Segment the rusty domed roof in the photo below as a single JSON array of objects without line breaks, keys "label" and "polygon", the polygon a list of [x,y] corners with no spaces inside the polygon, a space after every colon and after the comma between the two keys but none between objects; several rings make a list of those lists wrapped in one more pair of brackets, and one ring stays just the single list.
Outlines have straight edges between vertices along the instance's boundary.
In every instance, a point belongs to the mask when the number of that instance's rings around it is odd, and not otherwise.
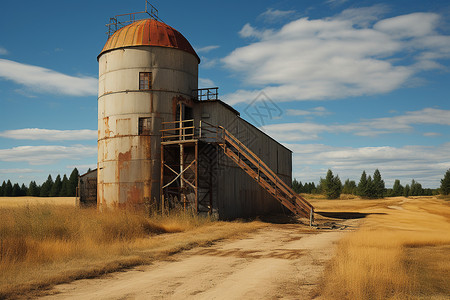
[{"label": "rusty domed roof", "polygon": [[179,32],[165,23],[152,19],[145,19],[137,21],[118,30],[109,38],[98,57],[99,57],[104,53],[108,51],[120,48],[138,46],[155,46],[179,49],[190,53],[197,57],[197,58],[200,63],[200,59],[193,48],[185,37]]}]

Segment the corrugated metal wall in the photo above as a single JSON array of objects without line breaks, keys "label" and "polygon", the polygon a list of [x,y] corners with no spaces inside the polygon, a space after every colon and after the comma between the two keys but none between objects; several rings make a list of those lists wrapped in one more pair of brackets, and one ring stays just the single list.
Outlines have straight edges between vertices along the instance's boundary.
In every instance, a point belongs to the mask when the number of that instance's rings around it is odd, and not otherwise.
[{"label": "corrugated metal wall", "polygon": [[92,206],[97,206],[97,170],[94,170],[82,175],[78,179],[78,192],[79,202],[80,206],[85,206],[83,207]]},{"label": "corrugated metal wall", "polygon": [[[213,188],[214,196],[214,205],[219,215],[220,219],[230,219],[262,215],[273,213],[281,213],[285,211],[283,206],[265,190],[252,178],[239,167],[220,150],[217,158],[218,166],[214,170],[215,183]],[[249,123],[242,119],[232,110],[219,101],[205,101],[197,104],[194,113],[197,122],[203,120],[214,125],[219,125],[224,127],[234,135],[252,151],[262,159],[282,180],[291,186],[292,158],[292,152],[288,149]]]}]

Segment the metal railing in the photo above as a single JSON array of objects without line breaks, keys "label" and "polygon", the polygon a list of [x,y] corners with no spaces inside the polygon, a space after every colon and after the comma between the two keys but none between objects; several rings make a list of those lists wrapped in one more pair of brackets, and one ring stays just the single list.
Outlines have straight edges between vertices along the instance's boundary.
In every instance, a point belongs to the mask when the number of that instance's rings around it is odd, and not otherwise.
[{"label": "metal railing", "polygon": [[210,87],[212,88],[207,88],[197,89],[193,90],[193,95],[192,95],[195,99],[199,101],[214,100],[218,100],[218,87]]},{"label": "metal railing", "polygon": [[108,29],[107,34],[109,38],[118,30],[138,20],[146,18],[147,17],[140,17],[136,18],[136,16],[144,14],[148,15],[151,19],[158,20],[163,22],[158,16],[158,10],[152,4],[145,0],[145,10],[140,12],[131,13],[123,14],[116,15],[115,17],[111,17],[109,23],[105,25],[109,28]]},{"label": "metal railing", "polygon": [[[299,213],[306,217],[313,216],[314,208],[311,204],[298,194],[296,193],[269,168],[260,158],[228,131],[220,125],[219,128],[224,143],[220,146],[224,149],[225,154],[231,158],[243,169],[253,177],[255,181],[256,181],[266,189],[284,205],[294,213]],[[234,150],[228,151],[231,146]],[[245,161],[241,159],[245,157]],[[273,187],[270,183],[274,184]]]},{"label": "metal railing", "polygon": [[223,131],[219,127],[202,120],[199,121],[199,126],[196,128],[194,119],[190,119],[188,120],[177,121],[167,122],[162,122],[161,138],[161,142],[180,141],[198,139],[200,139],[205,142],[215,142],[223,140]]},{"label": "metal railing", "polygon": [[196,130],[193,119],[188,120],[184,120],[169,122],[162,122],[161,137],[161,142],[178,141],[191,140],[196,138]]}]

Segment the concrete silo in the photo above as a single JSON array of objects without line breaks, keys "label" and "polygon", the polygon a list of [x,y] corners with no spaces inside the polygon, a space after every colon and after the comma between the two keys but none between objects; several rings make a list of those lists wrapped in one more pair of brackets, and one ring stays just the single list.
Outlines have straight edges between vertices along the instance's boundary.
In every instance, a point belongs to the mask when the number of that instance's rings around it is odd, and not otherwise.
[{"label": "concrete silo", "polygon": [[98,57],[99,69],[98,119],[98,174],[97,178],[98,198],[97,204],[100,209],[107,207],[131,207],[138,208],[159,199],[160,185],[160,136],[161,122],[175,121],[180,110],[180,103],[191,101],[192,91],[198,88],[198,66],[200,59],[186,38],[176,30],[162,22],[152,19],[146,19],[137,21],[118,30],[110,36]]}]

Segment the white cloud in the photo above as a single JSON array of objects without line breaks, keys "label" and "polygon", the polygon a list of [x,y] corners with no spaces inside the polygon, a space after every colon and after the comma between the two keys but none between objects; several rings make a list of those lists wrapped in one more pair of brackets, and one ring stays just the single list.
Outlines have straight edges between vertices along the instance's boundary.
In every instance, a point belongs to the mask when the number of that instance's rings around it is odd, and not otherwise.
[{"label": "white cloud", "polygon": [[0,161],[13,162],[27,162],[32,165],[41,165],[50,164],[62,160],[77,160],[83,158],[95,156],[97,153],[97,146],[74,145],[72,146],[58,146],[50,145],[48,146],[21,146],[8,149],[0,149]]},{"label": "white cloud", "polygon": [[41,67],[20,63],[13,61],[4,59],[0,59],[0,77],[25,86],[36,92],[74,96],[80,96],[97,95],[97,87],[98,83],[97,78],[85,76],[72,76],[64,74],[48,69]]},{"label": "white cloud", "polygon": [[203,68],[208,69],[212,68],[216,66],[218,62],[218,59],[214,58],[209,58],[202,56],[201,57],[201,62],[200,67]]},{"label": "white cloud", "polygon": [[28,173],[40,173],[43,171],[41,170],[32,169],[26,168],[21,168],[23,169],[16,168],[18,169],[0,169],[0,174],[12,174],[17,173],[21,174]]},{"label": "white cloud", "polygon": [[211,51],[219,48],[221,46],[215,45],[209,45],[211,46],[207,46],[197,49],[196,52],[199,53],[207,53]]},{"label": "white cloud", "polygon": [[6,55],[10,52],[6,51],[8,50],[0,46],[0,55]]},{"label": "white cloud", "polygon": [[287,109],[286,112],[287,115],[298,116],[323,116],[332,114],[323,107],[316,107],[310,110],[303,110],[291,109]]},{"label": "white cloud", "polygon": [[374,29],[379,31],[384,32],[392,36],[399,38],[409,38],[420,37],[432,34],[435,30],[439,17],[437,14],[429,13],[411,13],[413,14],[404,15],[386,19],[380,21],[374,25]]},{"label": "white cloud", "polygon": [[[422,124],[426,124],[450,126],[450,110],[444,110],[432,108],[427,108],[417,111],[407,112],[401,115],[390,117],[370,119],[363,120],[357,123],[337,124],[327,125],[309,122],[297,123],[284,123],[268,125],[259,128],[276,140],[287,142],[311,140],[316,140],[320,138],[319,134],[324,132],[331,133],[350,133],[359,136],[374,136],[382,134],[387,134],[407,132],[413,131],[413,125]],[[426,133],[425,136],[433,136],[439,133]],[[292,111],[297,112],[312,113],[309,111]],[[289,114],[289,110],[286,112]]]},{"label": "white cloud", "polygon": [[429,137],[440,136],[442,135],[440,133],[432,132],[427,132],[422,135]]},{"label": "white cloud", "polygon": [[8,130],[0,132],[0,137],[7,138],[23,140],[43,140],[52,141],[75,140],[96,140],[98,136],[97,130],[90,130],[86,129],[82,130],[53,130],[49,129],[29,128],[24,129]]},{"label": "white cloud", "polygon": [[345,21],[349,21],[353,24],[358,27],[363,27],[367,28],[372,24],[380,19],[380,17],[384,14],[389,10],[387,6],[380,4],[369,7],[353,8],[347,9],[343,11],[335,17],[335,19]]},{"label": "white cloud", "polygon": [[286,11],[270,8],[268,8],[264,13],[260,14],[259,18],[260,17],[263,18],[266,22],[270,22],[271,23],[276,22],[281,20],[285,20],[285,18],[286,18],[294,14],[295,14],[295,10],[284,10]]},{"label": "white cloud", "polygon": [[207,78],[199,78],[199,86],[202,87],[214,87],[216,86],[212,80]]},{"label": "white cloud", "polygon": [[252,26],[248,23],[243,26],[243,28],[239,31],[239,35],[244,38],[256,38],[261,39],[267,36],[267,37],[273,34],[273,30],[258,30]]},{"label": "white cloud", "polygon": [[291,142],[298,141],[315,140],[319,139],[319,133],[331,130],[331,126],[312,123],[308,123],[286,123],[267,125],[260,128],[260,129],[273,138],[278,141]]},{"label": "white cloud", "polygon": [[333,7],[335,7],[343,4],[349,1],[347,0],[327,0],[326,3]]},{"label": "white cloud", "polygon": [[363,147],[359,148],[351,147],[335,147],[318,144],[285,144],[294,152],[293,163],[293,177],[303,181],[313,181],[317,183],[320,177],[324,177],[327,169],[332,169],[334,173],[339,175],[341,179],[349,178],[358,182],[362,172],[364,169],[369,174],[373,173],[375,169],[379,169],[388,186],[393,184],[395,179],[400,179],[403,184],[409,183],[412,179],[416,179],[426,187],[438,187],[445,172],[450,166],[450,142],[439,146],[420,146],[412,145],[401,147]]},{"label": "white cloud", "polygon": [[[420,71],[440,68],[438,59],[450,57],[450,37],[436,32],[438,15],[431,13],[417,13],[381,20],[374,24],[383,10],[382,5],[369,8],[348,10],[334,17],[313,20],[303,18],[290,22],[278,30],[267,29],[261,30],[248,23],[244,25],[239,33],[241,37],[258,39],[249,45],[235,49],[227,56],[221,60],[227,68],[241,76],[251,89],[239,90],[223,97],[228,104],[235,104],[241,102],[250,102],[259,91],[263,91],[275,101],[338,99],[348,97],[386,93],[405,86],[414,79]],[[412,29],[407,39],[402,29],[409,25]]]}]

